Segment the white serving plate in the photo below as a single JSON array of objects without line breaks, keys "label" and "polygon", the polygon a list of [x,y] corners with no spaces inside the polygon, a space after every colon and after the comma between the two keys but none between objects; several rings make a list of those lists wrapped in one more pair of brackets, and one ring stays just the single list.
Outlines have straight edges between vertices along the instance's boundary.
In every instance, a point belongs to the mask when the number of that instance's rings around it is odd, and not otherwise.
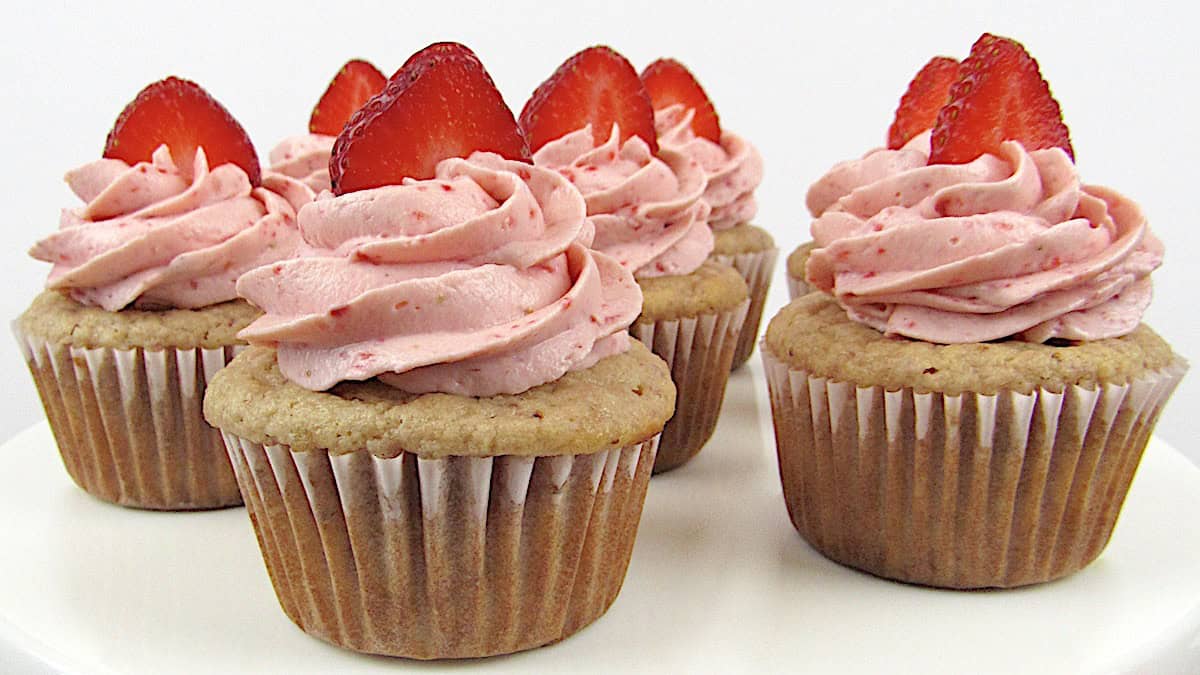
[{"label": "white serving plate", "polygon": [[593,625],[557,645],[506,657],[437,664],[359,655],[310,638],[289,622],[277,605],[244,509],[188,513],[156,513],[119,508],[93,499],[70,483],[44,421],[0,447],[0,672],[54,671],[95,674],[224,673],[393,673],[450,667],[482,672],[768,672],[781,671],[855,673],[1200,672],[1200,471],[1164,442],[1152,440],[1110,545],[1097,562],[1066,580],[1015,591],[958,592],[933,590],[880,580],[831,563],[808,547],[788,523],[778,479],[764,382],[757,356],[732,377],[720,425],[708,447],[687,466],[653,479],[626,583],[614,606]]}]

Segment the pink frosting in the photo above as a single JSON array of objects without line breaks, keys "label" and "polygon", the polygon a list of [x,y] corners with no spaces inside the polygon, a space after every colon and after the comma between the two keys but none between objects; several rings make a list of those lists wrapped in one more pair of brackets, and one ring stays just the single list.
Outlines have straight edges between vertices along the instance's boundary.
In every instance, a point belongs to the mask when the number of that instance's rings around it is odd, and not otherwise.
[{"label": "pink frosting", "polygon": [[761,182],[763,174],[763,160],[757,149],[741,137],[723,129],[719,145],[704,137],[696,136],[691,127],[694,109],[675,104],[655,111],[655,125],[660,147],[682,154],[697,161],[705,171],[707,182],[703,197],[712,210],[707,223],[715,230],[727,229],[750,221],[758,211],[754,191]]},{"label": "pink frosting", "polygon": [[713,249],[712,232],[705,222],[710,209],[701,198],[705,187],[705,172],[694,159],[668,149],[656,157],[641,137],[633,136],[622,144],[618,127],[614,126],[609,140],[594,148],[590,125],[548,143],[534,154],[534,164],[555,170],[566,177],[584,196],[588,215],[596,230],[594,248],[611,256],[640,278],[691,273],[703,263]]},{"label": "pink frosting", "polygon": [[296,206],[313,197],[306,187],[282,176],[266,177],[263,187],[253,188],[246,173],[235,164],[225,164],[210,170],[203,148],[197,149],[190,181],[178,170],[166,145],[157,148],[150,162],[140,162],[132,167],[119,159],[101,159],[70,171],[65,178],[71,188],[86,204],[80,208],[63,210],[59,230],[34,245],[29,255],[53,264],[46,287],[68,291],[77,301],[113,312],[131,305],[140,308],[196,308],[236,299],[235,281],[242,272],[294,254],[303,243],[296,227]]},{"label": "pink frosting", "polygon": [[324,390],[341,381],[378,378],[412,393],[440,392],[471,396],[519,393],[629,348],[627,328],[641,311],[641,292],[631,275],[611,259],[587,249],[593,234],[581,195],[557,173],[488,153],[476,153],[467,159],[443,159],[432,178],[334,196],[326,192],[300,210],[298,223],[312,254],[254,270],[240,279],[237,290],[266,313],[240,334],[250,342],[276,345],[281,372],[291,380],[311,390]]},{"label": "pink frosting", "polygon": [[286,138],[273,148],[269,154],[270,167],[269,171],[282,174],[305,183],[315,194],[331,188],[329,165],[332,149],[337,137],[310,133]]},{"label": "pink frosting", "polygon": [[1072,160],[1059,148],[1027,152],[1018,142],[1005,141],[998,156],[987,154],[967,164],[926,166],[930,134],[926,132],[898,150],[875,150],[860,159],[839,164],[810,188],[807,203],[816,217],[811,229],[816,246],[805,269],[809,283],[835,296],[851,317],[883,332],[938,343],[978,342],[1010,337],[1041,343],[1049,339],[1094,340],[1127,334],[1137,326],[1151,298],[1150,272],[1162,264],[1163,246],[1150,231],[1139,206],[1111,189],[1081,184]]}]

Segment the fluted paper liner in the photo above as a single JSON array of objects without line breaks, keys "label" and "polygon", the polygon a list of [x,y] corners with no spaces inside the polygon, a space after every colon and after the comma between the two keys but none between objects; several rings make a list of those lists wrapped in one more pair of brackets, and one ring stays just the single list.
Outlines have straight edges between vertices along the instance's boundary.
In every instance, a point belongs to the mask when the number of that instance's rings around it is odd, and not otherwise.
[{"label": "fluted paper liner", "polygon": [[732,310],[698,316],[647,323],[635,323],[630,329],[631,334],[667,363],[677,390],[675,413],[663,429],[654,468],[655,474],[681,466],[697,454],[713,434],[721,408],[735,347],[749,304],[748,299]]},{"label": "fluted paper liner", "polygon": [[235,348],[165,350],[88,348],[48,342],[15,329],[67,472],[78,486],[95,497],[124,506],[164,510],[208,509],[241,504],[241,496],[219,433],[204,421],[201,405],[208,380],[234,357]]},{"label": "fluted paper liner", "polygon": [[325,451],[295,452],[282,445],[265,446],[225,433],[225,440],[276,595],[286,615],[305,632],[336,645],[363,652],[423,659],[489,656],[538,647],[567,637],[601,616],[616,598],[625,577],[654,460],[657,438],[632,446],[576,456],[523,457],[511,456],[422,459],[411,453],[381,459],[364,450],[338,455]]},{"label": "fluted paper liner", "polygon": [[890,579],[948,588],[1013,587],[1056,579],[1079,570],[1099,556],[1109,540],[1134,473],[1163,406],[1187,369],[1182,359],[1123,385],[1068,386],[1060,393],[1042,389],[1026,395],[1005,390],[994,395],[967,393],[957,396],[858,387],[810,375],[777,359],[764,344],[762,350],[770,394],[781,479],[790,519],[803,538],[829,559]]},{"label": "fluted paper liner", "polygon": [[731,366],[733,370],[745,364],[751,355],[758,341],[758,334],[769,288],[779,251],[778,247],[767,250],[730,255],[713,255],[709,258],[718,263],[730,266],[737,270],[746,282],[749,290],[750,302],[743,325],[740,330]]},{"label": "fluted paper liner", "polygon": [[789,301],[808,294],[815,289],[807,283],[806,279],[802,277],[798,278],[788,274],[787,277],[789,297]]}]

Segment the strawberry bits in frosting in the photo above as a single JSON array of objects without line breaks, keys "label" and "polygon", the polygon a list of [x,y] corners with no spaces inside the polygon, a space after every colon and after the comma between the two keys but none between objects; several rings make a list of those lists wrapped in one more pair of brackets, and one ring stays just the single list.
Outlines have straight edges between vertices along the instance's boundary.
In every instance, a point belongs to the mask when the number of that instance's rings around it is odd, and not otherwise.
[{"label": "strawberry bits in frosting", "polygon": [[287,378],[311,390],[324,390],[343,380],[378,379],[412,393],[439,392],[471,396],[520,393],[628,348],[627,328],[640,312],[641,294],[631,275],[609,258],[586,249],[592,234],[582,197],[557,173],[488,153],[475,153],[467,159],[449,158],[438,163],[435,176],[334,196],[326,193],[299,211],[300,229],[313,254],[253,270],[239,281],[237,291],[267,313],[240,334],[249,342],[276,345],[280,368]]},{"label": "strawberry bits in frosting", "polygon": [[77,301],[113,312],[132,305],[138,308],[196,308],[236,299],[235,280],[244,271],[295,254],[302,242],[295,225],[295,205],[311,198],[306,188],[283,177],[268,177],[264,187],[253,187],[245,170],[230,162],[210,169],[203,147],[196,150],[190,172],[177,167],[166,144],[154,151],[151,161],[130,165],[119,159],[100,159],[67,173],[66,182],[86,204],[81,208],[63,210],[59,230],[36,244],[29,253],[35,258],[54,264],[47,282],[48,288],[67,291]]},{"label": "strawberry bits in frosting", "polygon": [[751,220],[758,211],[754,193],[763,178],[763,160],[757,149],[740,136],[726,130],[721,131],[720,144],[693,133],[692,122],[696,111],[681,104],[674,104],[665,108],[655,110],[655,124],[660,147],[682,154],[699,162],[706,175],[706,187],[702,197],[711,209],[707,224],[715,230],[723,230]]},{"label": "strawberry bits in frosting", "polygon": [[978,342],[1010,337],[1039,343],[1051,339],[1094,340],[1125,335],[1136,327],[1151,298],[1150,272],[1161,264],[1163,247],[1150,231],[1138,205],[1108,188],[1082,185],[1070,157],[1061,148],[1027,151],[1019,141],[1004,141],[998,155],[985,154],[968,163],[927,165],[930,134],[926,131],[898,150],[875,150],[859,160],[839,164],[814,184],[808,194],[815,248],[806,267],[809,283],[835,296],[851,317],[888,334],[941,343]]},{"label": "strawberry bits in frosting", "polygon": [[706,184],[705,174],[699,163],[682,154],[662,148],[657,158],[643,139],[633,135],[621,144],[619,127],[614,124],[608,141],[594,148],[591,125],[545,144],[534,155],[535,164],[556,170],[572,182],[585,197],[588,215],[596,228],[594,248],[610,255],[640,278],[691,273],[703,263],[713,248],[713,235],[706,223],[709,208],[701,198]]}]

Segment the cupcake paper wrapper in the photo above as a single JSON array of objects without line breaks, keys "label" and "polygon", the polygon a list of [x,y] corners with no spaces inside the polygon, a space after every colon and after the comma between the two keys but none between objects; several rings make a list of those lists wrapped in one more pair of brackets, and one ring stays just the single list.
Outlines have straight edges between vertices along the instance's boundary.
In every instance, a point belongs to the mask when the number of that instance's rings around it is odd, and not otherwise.
[{"label": "cupcake paper wrapper", "polygon": [[1042,388],[1028,395],[1004,390],[994,395],[970,393],[955,396],[858,387],[813,376],[788,366],[762,345],[768,382],[784,496],[793,525],[814,548],[830,559],[886,578],[926,585],[955,588],[1011,587],[1047,581],[1075,572],[1097,558],[1109,540],[1124,499],[1158,415],[1187,368],[1182,360],[1123,385],[1068,386],[1060,394]]},{"label": "cupcake paper wrapper", "polygon": [[423,459],[407,452],[393,458],[377,458],[365,450],[332,455],[326,451],[295,452],[282,445],[265,446],[225,433],[225,439],[275,592],[286,615],[308,634],[356,651],[424,659],[475,657],[525,650],[563,639],[600,617],[616,598],[628,567],[659,437],[636,445],[579,456],[527,457],[508,456]]},{"label": "cupcake paper wrapper", "polygon": [[653,471],[659,473],[680,466],[696,455],[713,434],[721,408],[735,347],[749,304],[746,300],[732,310],[699,316],[634,325],[630,329],[633,336],[666,362],[677,390],[675,413],[663,430]]},{"label": "cupcake paper wrapper", "polygon": [[126,506],[164,510],[208,509],[241,504],[241,497],[219,433],[205,422],[202,412],[203,397],[209,379],[232,359],[236,348],[165,350],[87,348],[51,343],[16,330],[16,335],[31,372],[68,474],[83,490],[100,499]]},{"label": "cupcake paper wrapper", "polygon": [[735,369],[746,363],[753,351],[758,340],[758,334],[769,288],[779,251],[776,247],[767,250],[733,255],[714,255],[709,257],[713,261],[733,267],[740,273],[748,285],[750,297],[750,303],[744,323],[740,331],[733,358],[731,368]]},{"label": "cupcake paper wrapper", "polygon": [[787,275],[789,298],[790,301],[807,294],[814,289],[806,282],[804,278],[797,278],[790,275]]}]

